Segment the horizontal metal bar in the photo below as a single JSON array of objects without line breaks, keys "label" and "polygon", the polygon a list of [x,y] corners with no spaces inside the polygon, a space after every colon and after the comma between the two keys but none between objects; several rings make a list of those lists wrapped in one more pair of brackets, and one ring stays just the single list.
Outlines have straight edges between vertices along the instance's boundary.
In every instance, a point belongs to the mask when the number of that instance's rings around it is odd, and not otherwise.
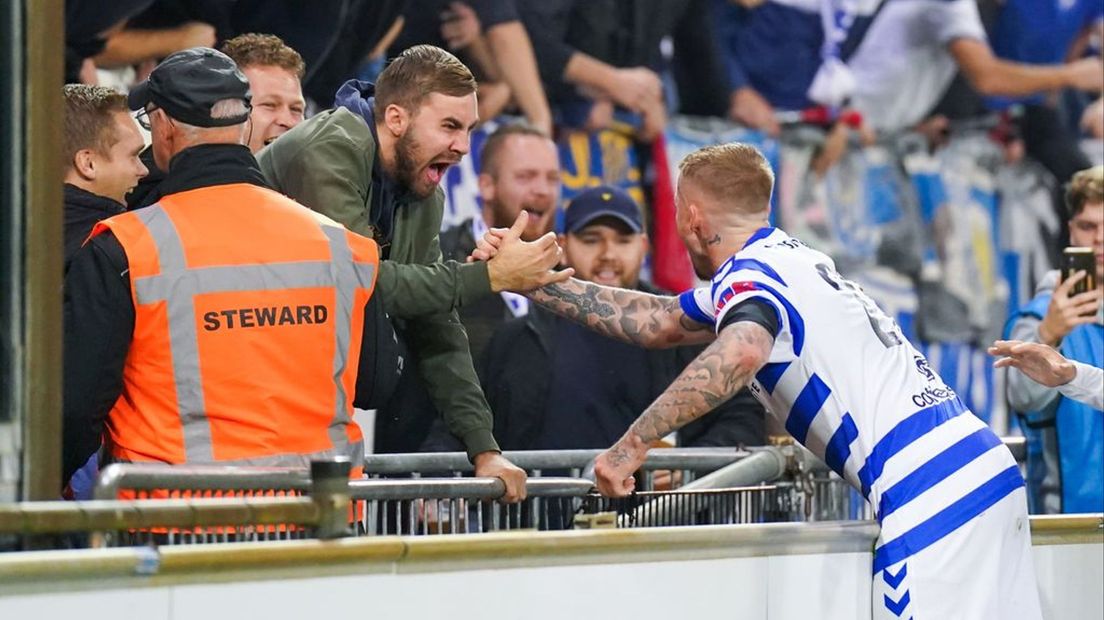
[{"label": "horizontal metal bar", "polygon": [[[399,474],[415,472],[469,472],[474,469],[464,452],[443,452],[439,453],[410,453],[365,455],[365,472],[371,474]],[[709,471],[731,463],[747,456],[749,451],[728,447],[716,448],[681,448],[659,449],[650,451],[642,469],[688,469],[702,471]],[[528,470],[584,468],[604,451],[600,449],[581,449],[577,450],[547,450],[505,451],[502,455],[519,467]]]},{"label": "horizontal metal bar", "polygon": [[585,495],[594,490],[594,483],[589,480],[571,478],[547,477],[545,478],[529,478],[526,485],[528,494],[535,497],[577,497]]},{"label": "horizontal metal bar", "polygon": [[1104,542],[1104,514],[1095,514],[1069,515],[1040,515],[1031,517],[1031,530],[1032,538],[1040,544],[1051,544],[1055,545],[1070,544],[1095,544]]},{"label": "horizontal metal bar", "polygon": [[784,474],[787,466],[786,459],[781,450],[777,448],[759,450],[747,458],[724,467],[685,485],[683,490],[702,489],[710,489],[749,486],[776,480]]},{"label": "horizontal metal bar", "polygon": [[95,491],[96,499],[116,499],[121,489],[155,489],[175,491],[203,490],[208,491],[238,491],[246,489],[273,489],[307,491],[310,485],[309,472],[306,468],[285,468],[226,466],[197,466],[142,463],[109,464],[100,474]]},{"label": "horizontal metal bar", "polygon": [[[141,528],[289,524],[316,525],[319,517],[318,508],[310,497],[230,497],[219,498],[67,501],[0,504],[0,533],[32,534],[121,530]],[[464,499],[479,500],[496,500],[505,493],[504,483],[498,478],[422,478],[406,480],[358,480],[350,482],[350,497],[356,500]],[[582,497],[592,490],[593,484],[587,480],[568,478],[533,478],[526,483],[529,497]],[[182,476],[176,479],[181,488],[193,488],[203,482]],[[154,487],[162,487],[161,480],[143,479]],[[218,479],[214,485],[222,489],[234,490]]]},{"label": "horizontal metal bar", "polygon": [[[747,457],[755,452],[771,448],[767,446],[742,449],[730,447],[706,448],[675,448],[650,450],[642,470],[670,469],[691,470],[701,472],[713,471]],[[405,474],[415,472],[471,472],[473,467],[464,452],[442,452],[438,453],[406,453],[365,455],[365,472],[369,474]],[[507,451],[502,454],[517,466],[527,470],[534,470],[584,468],[604,450],[598,449],[541,451],[537,450]],[[1025,442],[1023,437],[1005,437],[1001,439],[1020,463],[1025,459]]]},{"label": "horizontal metal bar", "polygon": [[[356,480],[350,482],[350,492],[353,499],[366,500],[454,499],[496,500],[505,493],[505,484],[499,478],[418,478],[414,479],[378,479]],[[577,497],[585,495],[593,489],[593,483],[587,480],[570,478],[528,478],[526,486],[529,497]]]},{"label": "horizontal metal bar", "polygon": [[[786,471],[787,459],[780,448],[770,448],[758,451],[744,459],[721,468],[682,487],[678,493],[652,500],[636,508],[629,514],[621,515],[620,519],[622,526],[647,519],[653,524],[664,525],[674,522],[675,516],[686,511],[692,500],[690,495],[697,491],[724,489],[728,492],[737,493],[741,491],[751,492],[751,486],[771,482],[782,477]],[[774,487],[756,487],[756,491],[774,490]]]},{"label": "horizontal metal bar", "polygon": [[[96,491],[96,499],[115,499],[120,489],[161,489],[173,491],[239,491],[245,489],[276,489],[306,492],[309,486],[309,474],[305,469],[225,466],[173,466],[157,464],[112,464],[103,469]],[[675,448],[650,451],[642,470],[689,470],[701,473],[713,471],[740,461],[757,452],[770,451],[772,447],[744,449],[731,448]],[[371,474],[390,474],[472,472],[472,466],[463,452],[446,453],[409,453],[366,456],[365,471]],[[526,470],[583,469],[603,451],[598,449],[583,450],[529,451],[511,451],[503,454],[512,462]],[[1023,437],[1008,437],[1003,440],[1018,460],[1022,461],[1025,448]]]},{"label": "horizontal metal bar", "polygon": [[258,498],[113,500],[30,502],[0,505],[0,532],[26,534],[38,534],[136,529],[288,524],[311,526],[318,522],[319,509],[309,497],[265,497]]},{"label": "horizontal metal bar", "polygon": [[505,484],[498,478],[461,479],[449,478],[418,478],[396,480],[388,479],[350,480],[350,493],[353,499],[368,500],[398,500],[463,498],[482,499],[496,499],[505,493]]},{"label": "horizontal metal bar", "polygon": [[[683,559],[706,554],[712,557],[761,557],[836,553],[869,553],[879,531],[874,522],[836,522],[832,523],[794,523],[554,532],[518,532],[455,536],[387,536],[325,541],[306,540],[177,547],[42,551],[0,554],[0,594],[14,590],[23,593],[33,586],[39,591],[71,591],[75,584],[86,583],[102,590],[105,580],[131,576],[135,585],[149,585],[149,574],[157,573],[158,583],[196,583],[197,579],[265,579],[271,574],[286,576],[288,567],[337,567],[341,570],[355,562],[361,571],[374,564],[390,572],[403,572],[402,565],[434,563],[438,570],[453,571],[495,567],[541,566],[632,557],[676,557]],[[1030,518],[1033,545],[1054,544],[1040,539],[1040,532],[1055,530],[1086,537],[1097,545],[1104,543],[1101,533],[1102,514]]]}]

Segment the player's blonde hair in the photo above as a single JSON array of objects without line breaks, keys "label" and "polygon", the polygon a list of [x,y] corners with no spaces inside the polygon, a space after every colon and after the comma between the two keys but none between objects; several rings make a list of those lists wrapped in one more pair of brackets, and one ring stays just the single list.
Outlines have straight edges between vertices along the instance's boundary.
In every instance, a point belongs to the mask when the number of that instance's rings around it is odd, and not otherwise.
[{"label": "player's blonde hair", "polygon": [[701,148],[684,158],[679,166],[681,183],[690,182],[721,206],[747,214],[757,213],[769,209],[769,203],[774,182],[774,174],[768,162],[755,147],[742,143],[728,143]]}]

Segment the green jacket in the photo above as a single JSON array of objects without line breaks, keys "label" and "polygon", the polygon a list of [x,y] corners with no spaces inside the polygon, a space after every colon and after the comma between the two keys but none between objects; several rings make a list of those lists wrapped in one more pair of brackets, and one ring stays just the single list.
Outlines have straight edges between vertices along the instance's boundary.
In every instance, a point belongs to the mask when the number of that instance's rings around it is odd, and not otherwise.
[{"label": "green jacket", "polygon": [[[376,290],[390,316],[406,320],[405,338],[419,360],[421,374],[436,407],[442,412],[450,431],[463,441],[469,456],[498,448],[492,434],[492,415],[472,365],[467,336],[455,309],[466,301],[491,292],[486,263],[443,262],[438,236],[443,216],[443,191],[439,188],[431,197],[406,204],[396,210],[388,260],[382,260]],[[342,107],[316,115],[294,128],[257,154],[262,172],[273,187],[301,203],[340,222],[353,231],[373,238],[368,211],[371,201],[371,174],[377,146],[372,132],[362,118]]]}]

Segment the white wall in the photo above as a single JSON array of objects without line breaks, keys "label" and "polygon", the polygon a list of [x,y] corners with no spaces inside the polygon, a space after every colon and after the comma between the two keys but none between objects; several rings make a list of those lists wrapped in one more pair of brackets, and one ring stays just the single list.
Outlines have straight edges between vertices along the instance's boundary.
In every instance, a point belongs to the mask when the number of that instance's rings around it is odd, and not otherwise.
[{"label": "white wall", "polygon": [[[870,617],[870,553],[837,553],[832,554],[731,558],[637,563],[384,573],[261,581],[144,587],[0,597],[0,619],[171,620],[265,619],[324,620],[361,612],[373,619],[402,618],[557,620],[599,618],[737,618],[779,620],[862,620]],[[1100,544],[1039,546],[1034,550],[1047,617],[1055,620],[1104,618],[1104,555]]]}]

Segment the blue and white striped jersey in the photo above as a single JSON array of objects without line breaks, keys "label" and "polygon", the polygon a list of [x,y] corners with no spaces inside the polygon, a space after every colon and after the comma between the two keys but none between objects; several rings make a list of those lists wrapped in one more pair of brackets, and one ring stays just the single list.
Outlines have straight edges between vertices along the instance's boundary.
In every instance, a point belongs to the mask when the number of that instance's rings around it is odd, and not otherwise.
[{"label": "blue and white striped jersey", "polygon": [[775,308],[780,326],[768,364],[756,375],[750,390],[792,435],[868,498],[882,526],[884,542],[875,557],[875,570],[915,553],[958,527],[1024,483],[1015,462],[996,436],[965,407],[954,392],[932,371],[924,357],[902,335],[895,322],[855,285],[839,276],[830,258],[775,228],[763,228],[750,238],[744,247],[721,266],[710,285],[681,294],[680,303],[687,315],[705,324],[722,325],[725,314],[741,302],[756,297]]}]

